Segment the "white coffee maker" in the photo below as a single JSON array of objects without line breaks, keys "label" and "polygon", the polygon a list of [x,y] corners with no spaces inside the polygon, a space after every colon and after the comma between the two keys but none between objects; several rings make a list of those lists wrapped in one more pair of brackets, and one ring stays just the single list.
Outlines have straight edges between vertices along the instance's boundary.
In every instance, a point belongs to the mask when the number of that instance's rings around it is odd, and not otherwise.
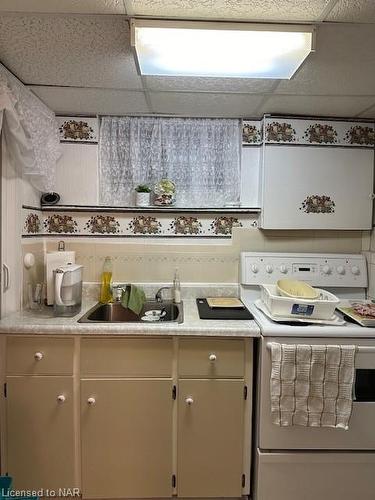
[{"label": "white coffee maker", "polygon": [[82,272],[83,266],[75,264],[66,264],[68,265],[58,267],[54,271],[54,297],[54,316],[73,316],[81,310],[82,296]]}]

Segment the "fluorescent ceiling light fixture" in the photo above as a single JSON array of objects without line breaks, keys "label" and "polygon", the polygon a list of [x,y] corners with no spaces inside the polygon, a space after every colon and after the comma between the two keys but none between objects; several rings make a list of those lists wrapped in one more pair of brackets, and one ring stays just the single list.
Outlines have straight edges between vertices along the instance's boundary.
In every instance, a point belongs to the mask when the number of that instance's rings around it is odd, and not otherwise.
[{"label": "fluorescent ceiling light fixture", "polygon": [[314,26],[234,23],[172,21],[131,19],[131,42],[135,51],[141,75],[255,78],[290,79],[310,53],[314,51],[315,39],[315,31]]}]

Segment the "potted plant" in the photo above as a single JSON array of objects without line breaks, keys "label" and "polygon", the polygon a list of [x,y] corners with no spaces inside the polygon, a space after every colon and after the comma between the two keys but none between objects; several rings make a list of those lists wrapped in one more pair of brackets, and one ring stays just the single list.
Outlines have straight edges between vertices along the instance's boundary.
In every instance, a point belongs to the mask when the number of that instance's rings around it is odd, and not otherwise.
[{"label": "potted plant", "polygon": [[146,185],[140,184],[135,188],[136,196],[135,202],[136,206],[149,206],[150,204],[151,189],[150,187]]}]

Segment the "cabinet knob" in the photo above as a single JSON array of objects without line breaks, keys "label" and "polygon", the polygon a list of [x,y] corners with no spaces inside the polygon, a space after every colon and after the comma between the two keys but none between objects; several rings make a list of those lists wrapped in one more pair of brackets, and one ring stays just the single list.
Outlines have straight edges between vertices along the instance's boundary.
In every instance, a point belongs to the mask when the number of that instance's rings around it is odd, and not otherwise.
[{"label": "cabinet knob", "polygon": [[96,402],[95,398],[94,397],[90,397],[87,399],[87,403],[90,405],[94,405]]},{"label": "cabinet knob", "polygon": [[188,406],[189,404],[189,406],[193,404],[194,402],[193,398],[190,396],[188,397],[187,397],[185,401]]},{"label": "cabinet knob", "polygon": [[216,354],[213,353],[209,355],[209,359],[211,362],[216,361],[217,357]]},{"label": "cabinet knob", "polygon": [[41,352],[37,352],[34,354],[34,358],[36,361],[40,361],[43,357],[43,353]]},{"label": "cabinet knob", "polygon": [[66,401],[66,396],[62,394],[61,394],[57,396],[57,401],[60,403],[62,403]]}]

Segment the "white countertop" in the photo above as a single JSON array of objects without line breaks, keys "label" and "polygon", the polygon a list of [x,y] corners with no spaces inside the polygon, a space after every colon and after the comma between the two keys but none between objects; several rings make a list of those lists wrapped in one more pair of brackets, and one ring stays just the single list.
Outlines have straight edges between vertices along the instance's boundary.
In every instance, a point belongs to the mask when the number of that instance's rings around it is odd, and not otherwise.
[{"label": "white countertop", "polygon": [[34,311],[26,310],[12,314],[0,320],[0,334],[37,334],[48,335],[53,334],[86,335],[117,335],[168,336],[197,336],[228,337],[260,337],[260,329],[254,320],[200,320],[195,300],[189,299],[183,301],[184,313],[184,323],[160,323],[156,324],[144,323],[78,323],[78,321],[97,301],[89,300],[84,303],[81,312],[72,318],[54,317],[52,308],[45,307],[40,311]]}]

